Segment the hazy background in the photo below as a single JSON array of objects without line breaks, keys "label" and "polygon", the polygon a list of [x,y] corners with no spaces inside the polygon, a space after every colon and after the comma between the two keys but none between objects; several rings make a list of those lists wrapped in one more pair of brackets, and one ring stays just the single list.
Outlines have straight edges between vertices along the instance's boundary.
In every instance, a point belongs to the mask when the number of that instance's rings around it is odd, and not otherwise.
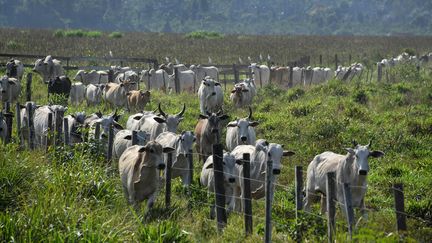
[{"label": "hazy background", "polygon": [[214,31],[225,33],[258,34],[357,35],[432,35],[432,0],[426,0],[277,0],[147,0],[0,0],[0,27],[49,28],[80,28],[87,29],[152,32],[187,32],[199,30]]}]

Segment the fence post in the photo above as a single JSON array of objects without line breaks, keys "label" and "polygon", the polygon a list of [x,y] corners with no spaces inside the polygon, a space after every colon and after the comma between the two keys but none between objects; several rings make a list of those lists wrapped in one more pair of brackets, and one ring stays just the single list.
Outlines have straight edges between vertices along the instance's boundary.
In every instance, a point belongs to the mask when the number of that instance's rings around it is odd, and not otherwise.
[{"label": "fence post", "polygon": [[273,171],[272,173],[273,164],[272,160],[268,160],[267,162],[266,173],[265,194],[266,192],[265,199],[265,241],[266,243],[271,242],[272,232],[272,223],[271,225],[272,218],[271,213],[272,207],[272,181]]},{"label": "fence post", "polygon": [[244,182],[243,191],[244,209],[245,231],[246,235],[248,235],[252,234],[253,230],[252,211],[251,196],[250,179],[250,154],[248,153],[244,153],[243,156],[243,184]]},{"label": "fence post", "polygon": [[322,60],[322,54],[319,55],[319,62],[321,67],[322,65],[323,61],[322,63],[323,58]]},{"label": "fence post", "polygon": [[397,224],[397,228],[398,232],[407,230],[406,219],[406,217],[404,209],[404,201],[403,184],[399,183],[397,183],[393,185],[394,196],[395,202],[395,208]]},{"label": "fence post", "polygon": [[[296,207],[296,220],[298,226],[299,222],[300,215],[299,211],[303,209],[303,167],[301,166],[296,166],[295,169],[295,182],[296,192],[295,190],[296,196],[296,201],[295,199]],[[297,242],[301,242],[301,233],[300,229],[296,229],[296,240]]]},{"label": "fence post", "polygon": [[165,171],[165,207],[168,208],[170,207],[171,197],[171,173],[172,161],[172,157],[173,153],[167,153],[167,163]]},{"label": "fence post", "polygon": [[336,189],[335,172],[328,172],[327,174],[326,191],[326,200],[328,223],[327,221],[328,231],[328,242],[331,243],[334,241],[334,237],[336,232],[335,223],[335,214],[336,208],[335,210]]},{"label": "fence post", "polygon": [[100,131],[101,126],[100,128],[101,125],[98,121],[95,125],[95,133],[94,138],[95,140],[99,140],[100,136],[100,135],[101,129]]},{"label": "fence post", "polygon": [[133,130],[132,132],[132,136],[131,141],[132,145],[137,145],[138,143],[137,130]]},{"label": "fence post", "polygon": [[27,75],[26,90],[26,101],[31,101],[31,89],[32,77],[32,73],[28,73]]},{"label": "fence post", "polygon": [[223,74],[224,82],[224,90],[226,93],[227,84],[226,75],[226,71],[225,69]]},{"label": "fence post", "polygon": [[350,55],[349,53],[349,61],[348,65],[351,65],[352,57],[351,53]]},{"label": "fence post", "polygon": [[[151,88],[151,78],[150,74],[151,76],[150,71],[152,69],[149,69],[147,77],[147,90],[150,90]],[[163,73],[162,72],[163,80],[164,86],[165,84],[165,74]],[[166,91],[166,86],[165,89]]]},{"label": "fence post", "polygon": [[114,129],[112,125],[109,128],[108,145],[107,157],[107,161],[111,161],[112,157],[112,151],[114,136]]},{"label": "fence post", "polygon": [[193,151],[191,148],[188,152],[187,157],[189,174],[188,177],[187,185],[190,186],[191,186],[191,185],[193,181]]},{"label": "fence post", "polygon": [[11,142],[12,131],[13,119],[13,115],[10,111],[10,102],[5,102],[4,108],[5,106],[5,111],[3,115],[4,117],[7,128],[7,132],[5,142],[7,144]]},{"label": "fence post", "polygon": [[256,70],[259,72],[260,84],[260,88],[262,88],[263,84],[262,85],[261,71],[260,69]]},{"label": "fence post", "polygon": [[238,83],[239,81],[239,77],[237,75],[237,71],[236,64],[233,64],[233,71],[234,79],[234,83]]},{"label": "fence post", "polygon": [[21,107],[18,101],[16,104],[16,124],[17,134],[19,142],[19,145],[22,146],[23,144],[22,134],[21,127]]},{"label": "fence post", "polygon": [[53,113],[49,112],[51,113],[48,113],[48,122],[47,126],[48,128],[46,145],[46,152],[48,152],[48,147],[54,143],[52,143],[53,133]]},{"label": "fence post", "polygon": [[291,64],[289,67],[289,80],[288,87],[292,87],[293,85],[293,67]]},{"label": "fence post", "polygon": [[350,236],[350,240],[352,240],[352,227],[354,219],[354,213],[352,205],[352,197],[351,193],[350,184],[348,183],[344,183],[343,192],[344,198],[345,214],[347,218],[348,226],[348,232]]},{"label": "fence post", "polygon": [[35,133],[34,129],[33,116],[32,104],[31,103],[27,103],[26,107],[28,119],[28,130],[29,134],[28,138],[28,145],[31,150],[35,149],[34,148]]},{"label": "fence post", "polygon": [[114,82],[114,70],[110,69],[108,72],[108,82]]},{"label": "fence post", "polygon": [[62,130],[62,123],[64,115],[64,111],[62,110],[57,110],[55,113],[55,129],[56,133],[55,140],[55,146],[60,146],[62,142],[61,136]]},{"label": "fence post", "polygon": [[175,91],[177,94],[180,93],[180,86],[179,75],[179,71],[177,67],[175,67],[174,70],[174,77],[175,87]]},{"label": "fence post", "polygon": [[335,54],[335,70],[337,70],[338,66],[338,56],[339,55]]},{"label": "fence post", "polygon": [[223,149],[222,145],[218,143],[213,145],[213,156],[214,176],[214,180],[215,180],[214,184],[216,211],[217,222],[217,226],[219,233],[224,228],[227,222],[225,207],[225,194],[223,168]]},{"label": "fence post", "polygon": [[69,129],[68,118],[65,118],[64,116],[63,121],[63,126],[64,140],[64,144],[65,146],[70,145],[70,139],[69,134],[70,136]]}]

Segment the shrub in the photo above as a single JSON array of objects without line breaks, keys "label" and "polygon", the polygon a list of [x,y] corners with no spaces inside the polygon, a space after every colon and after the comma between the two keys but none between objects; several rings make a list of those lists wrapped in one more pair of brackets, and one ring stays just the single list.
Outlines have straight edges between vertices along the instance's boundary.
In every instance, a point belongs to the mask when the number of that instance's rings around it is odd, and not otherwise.
[{"label": "shrub", "polygon": [[124,35],[120,32],[113,32],[109,34],[109,37],[112,38],[122,38],[123,36]]},{"label": "shrub", "polygon": [[57,30],[53,33],[54,38],[55,37],[64,37],[65,35],[65,31],[61,29],[59,29]]},{"label": "shrub", "polygon": [[365,90],[359,90],[354,93],[353,98],[354,102],[356,102],[360,104],[367,104],[368,100],[368,96]]},{"label": "shrub", "polygon": [[85,34],[85,32],[79,29],[75,29],[77,30],[69,30],[65,31],[65,36],[68,37],[83,37]]},{"label": "shrub", "polygon": [[6,44],[6,47],[10,49],[17,50],[22,48],[22,44],[17,42],[13,40],[9,40]]},{"label": "shrub", "polygon": [[405,48],[401,51],[404,52],[410,55],[411,56],[417,55],[415,54],[415,50],[411,48]]},{"label": "shrub", "polygon": [[85,32],[85,36],[87,37],[94,38],[98,38],[102,36],[102,32],[98,31],[87,31],[89,32]]},{"label": "shrub", "polygon": [[186,38],[195,39],[217,39],[225,37],[223,36],[225,35],[216,32],[202,31],[193,31],[195,32],[191,32],[185,35]]}]

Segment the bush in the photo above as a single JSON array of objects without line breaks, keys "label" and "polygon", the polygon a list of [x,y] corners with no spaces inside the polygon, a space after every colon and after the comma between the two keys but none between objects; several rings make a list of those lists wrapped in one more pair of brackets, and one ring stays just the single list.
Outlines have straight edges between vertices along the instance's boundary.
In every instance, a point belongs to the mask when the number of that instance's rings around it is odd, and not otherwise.
[{"label": "bush", "polygon": [[77,30],[69,30],[65,31],[65,36],[68,37],[82,37],[86,34],[83,33],[85,32],[79,29],[75,29]]},{"label": "bush", "polygon": [[359,90],[354,93],[353,98],[354,102],[356,102],[360,104],[367,104],[368,100],[368,96],[365,90]]},{"label": "bush", "polygon": [[13,40],[11,40],[7,42],[6,45],[7,48],[15,50],[20,49],[22,48],[22,44],[17,42]]},{"label": "bush", "polygon": [[113,32],[109,34],[109,37],[112,38],[122,38],[123,36],[123,34],[119,32]]},{"label": "bush", "polygon": [[55,37],[64,37],[65,35],[65,31],[61,29],[59,29],[57,30],[53,33],[54,38]]},{"label": "bush", "polygon": [[191,32],[185,35],[186,38],[195,39],[217,39],[225,37],[223,36],[225,35],[216,32],[202,31],[193,31],[195,32]]},{"label": "bush", "polygon": [[102,32],[98,31],[87,31],[89,32],[85,32],[85,36],[87,37],[94,38],[98,38],[102,36]]}]

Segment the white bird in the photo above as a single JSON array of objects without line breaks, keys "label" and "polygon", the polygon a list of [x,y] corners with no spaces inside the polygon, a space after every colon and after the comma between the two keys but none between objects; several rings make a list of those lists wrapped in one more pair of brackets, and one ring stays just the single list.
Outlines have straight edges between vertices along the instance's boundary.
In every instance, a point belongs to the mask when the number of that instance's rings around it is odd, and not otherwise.
[{"label": "white bird", "polygon": [[243,64],[243,61],[240,56],[239,59],[238,59],[240,64]]},{"label": "white bird", "polygon": [[271,58],[269,54],[268,53],[267,60],[270,61],[271,59]]},{"label": "white bird", "polygon": [[109,52],[110,57],[112,58],[113,56],[113,54],[111,50]]},{"label": "white bird", "polygon": [[248,60],[251,64],[252,61],[250,56],[248,56]]},{"label": "white bird", "polygon": [[179,60],[176,58],[175,59],[176,64],[180,64]]},{"label": "white bird", "polygon": [[165,57],[166,62],[169,63],[170,61],[171,60],[167,57]]},{"label": "white bird", "polygon": [[260,61],[264,60],[263,59],[263,57],[261,53],[260,52],[259,57]]},{"label": "white bird", "polygon": [[212,64],[212,60],[209,56],[208,58],[208,63],[211,64]]}]

